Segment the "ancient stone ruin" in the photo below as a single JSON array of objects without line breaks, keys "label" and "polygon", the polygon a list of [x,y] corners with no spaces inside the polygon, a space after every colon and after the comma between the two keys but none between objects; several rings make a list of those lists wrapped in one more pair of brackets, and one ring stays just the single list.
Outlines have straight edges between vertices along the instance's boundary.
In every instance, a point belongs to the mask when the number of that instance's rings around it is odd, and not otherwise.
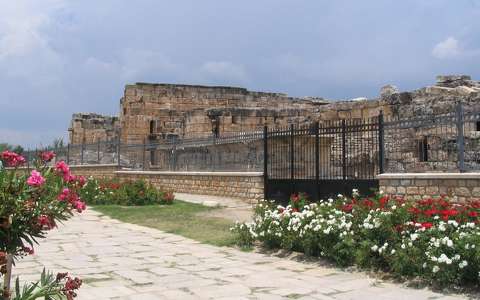
[{"label": "ancient stone ruin", "polygon": [[480,104],[480,82],[472,80],[469,76],[437,76],[437,84],[408,92],[400,92],[396,87],[389,85],[382,87],[379,98],[373,99],[360,98],[346,101],[329,101],[322,98],[294,98],[278,93],[252,92],[242,88],[228,87],[213,87],[188,85],[139,83],[125,86],[124,97],[120,100],[120,117],[103,116],[96,114],[73,114],[70,130],[70,144],[92,143],[101,140],[114,140],[119,134],[122,143],[132,143],[155,142],[187,137],[219,136],[231,133],[246,132],[257,130],[265,125],[274,128],[295,124],[300,125],[318,121],[349,119],[365,119],[376,117],[382,110],[387,118],[403,118],[428,114],[452,112],[456,102],[463,102],[467,108],[478,108]]}]

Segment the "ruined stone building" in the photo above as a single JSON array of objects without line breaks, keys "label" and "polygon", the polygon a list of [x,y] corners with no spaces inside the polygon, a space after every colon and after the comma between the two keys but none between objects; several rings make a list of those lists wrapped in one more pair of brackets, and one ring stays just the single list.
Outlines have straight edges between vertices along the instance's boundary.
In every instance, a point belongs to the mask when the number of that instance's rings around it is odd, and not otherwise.
[{"label": "ruined stone building", "polygon": [[70,143],[75,144],[87,143],[115,139],[119,134],[122,143],[139,143],[187,137],[219,136],[237,132],[249,132],[267,125],[272,128],[285,126],[289,124],[305,124],[315,121],[350,119],[365,119],[377,116],[381,110],[387,117],[398,118],[451,112],[456,102],[460,101],[471,107],[480,105],[480,82],[471,80],[469,76],[438,76],[436,85],[422,88],[409,92],[401,92],[392,86],[387,86],[382,89],[381,94],[377,99],[360,98],[347,101],[328,101],[322,98],[294,98],[278,93],[252,92],[242,88],[167,84],[155,84],[141,83],[126,85],[123,97],[120,101],[120,115],[115,117],[81,113],[73,115],[70,127]]},{"label": "ruined stone building", "polygon": [[[378,98],[374,99],[361,98],[345,101],[329,101],[322,98],[293,98],[284,94],[274,93],[252,92],[242,88],[228,87],[212,87],[187,85],[139,83],[125,86],[124,95],[120,101],[120,113],[118,117],[110,117],[93,114],[74,114],[69,131],[71,144],[94,143],[101,141],[120,140],[122,144],[160,144],[185,138],[212,137],[220,137],[238,133],[259,131],[266,125],[270,128],[284,128],[290,124],[306,125],[318,120],[321,124],[329,121],[348,120],[352,121],[367,120],[377,117],[382,111],[386,120],[401,120],[430,115],[439,115],[454,112],[457,102],[462,102],[466,111],[480,111],[480,82],[472,80],[469,76],[438,76],[436,84],[408,92],[402,92],[390,85],[383,87]],[[455,128],[451,127],[445,131],[433,131],[432,128],[402,130],[401,135],[387,134],[385,144],[390,154],[388,163],[399,170],[437,170],[440,162],[447,160],[452,161],[452,170],[456,164],[453,152],[447,149],[456,147]],[[175,157],[175,161],[183,161],[184,165],[195,168],[194,163],[201,162],[207,167],[214,165],[218,159],[227,160],[239,168],[246,164],[254,170],[262,160],[260,143],[238,143],[192,150],[182,149],[182,154]],[[156,149],[148,149],[147,159],[150,165],[161,165],[163,156],[165,164],[169,163],[170,152]],[[471,120],[470,125],[466,130],[467,143],[480,143],[480,121]],[[424,162],[424,157],[428,151],[442,154],[435,157],[431,155],[428,163]],[[325,138],[324,152],[340,141],[327,141]],[[470,161],[478,161],[473,150],[469,155]],[[134,160],[138,161],[145,154],[137,153]],[[332,160],[335,156],[327,154],[324,160]],[[369,137],[365,136],[359,139],[368,142]],[[370,153],[370,161],[378,153]]]}]

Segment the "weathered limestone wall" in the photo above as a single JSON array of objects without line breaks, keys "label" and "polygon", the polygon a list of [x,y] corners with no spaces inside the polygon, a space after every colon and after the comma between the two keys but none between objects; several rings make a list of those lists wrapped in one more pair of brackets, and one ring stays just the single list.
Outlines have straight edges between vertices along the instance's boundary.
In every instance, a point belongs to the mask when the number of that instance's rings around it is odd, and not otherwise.
[{"label": "weathered limestone wall", "polygon": [[223,134],[227,132],[250,131],[266,124],[271,124],[287,115],[293,117],[297,116],[305,118],[326,103],[323,99],[311,98],[307,99],[291,98],[284,94],[272,93],[252,92],[242,88],[228,87],[215,87],[184,85],[138,83],[133,85],[126,85],[124,96],[121,102],[121,112],[122,142],[141,142],[148,137],[152,139],[162,139],[171,136],[211,135],[212,133]]},{"label": "weathered limestone wall", "polygon": [[117,138],[119,131],[119,122],[118,117],[107,116],[91,113],[79,113],[73,114],[69,130],[69,138],[70,144],[94,143],[98,141],[109,141]]},{"label": "weathered limestone wall", "polygon": [[426,197],[437,197],[444,194],[454,201],[465,202],[480,199],[480,173],[406,173],[404,174],[383,174],[378,176],[380,189],[390,195],[404,196],[408,198],[417,200]]},{"label": "weathered limestone wall", "polygon": [[87,177],[91,176],[95,178],[112,179],[115,177],[115,172],[119,170],[118,165],[114,164],[106,164],[104,165],[71,165],[70,168],[73,174]]},{"label": "weathered limestone wall", "polygon": [[117,171],[114,176],[122,180],[131,180],[142,179],[148,181],[161,190],[183,193],[189,193],[229,197],[239,198],[254,202],[264,198],[263,183],[263,173],[259,172],[166,172],[144,171]]},{"label": "weathered limestone wall", "polygon": [[205,195],[209,195],[239,198],[252,203],[264,198],[263,172],[170,172],[148,171],[132,171],[119,169],[117,165],[83,165],[81,166],[71,166],[72,174],[101,179],[118,179],[122,181],[142,179],[153,184],[156,188],[166,191]]}]

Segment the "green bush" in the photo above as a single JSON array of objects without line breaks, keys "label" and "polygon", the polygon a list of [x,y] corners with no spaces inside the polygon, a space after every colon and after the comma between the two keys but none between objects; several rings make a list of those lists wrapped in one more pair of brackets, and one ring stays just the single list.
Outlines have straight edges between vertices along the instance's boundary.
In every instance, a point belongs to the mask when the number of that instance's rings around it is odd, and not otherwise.
[{"label": "green bush", "polygon": [[112,205],[135,206],[162,204],[169,204],[173,203],[174,199],[173,193],[169,192],[163,192],[158,190],[152,185],[143,180],[121,182],[117,180],[110,180],[106,179],[100,180],[90,177],[85,187],[82,191],[83,192],[82,196],[89,205]]},{"label": "green bush", "polygon": [[[440,287],[451,286],[478,286],[480,280],[480,200],[467,203],[454,203],[445,198],[426,199],[418,201],[406,201],[401,198],[392,198],[379,194],[372,198],[362,198],[354,192],[354,197],[349,199],[340,195],[336,200],[330,199],[324,202],[308,204],[300,208],[296,205],[280,206],[273,206],[271,202],[262,202],[257,206],[253,223],[236,224],[232,229],[240,246],[252,246],[256,240],[266,247],[279,248],[303,252],[309,255],[324,257],[340,266],[356,265],[360,267],[388,272],[398,278],[421,278],[426,282]],[[293,202],[298,203],[302,198],[295,195]]]}]

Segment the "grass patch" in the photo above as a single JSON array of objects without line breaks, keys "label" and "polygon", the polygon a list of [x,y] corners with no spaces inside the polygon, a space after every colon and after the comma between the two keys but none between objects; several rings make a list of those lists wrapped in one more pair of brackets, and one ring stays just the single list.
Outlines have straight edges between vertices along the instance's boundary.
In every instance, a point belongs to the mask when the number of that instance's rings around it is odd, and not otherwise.
[{"label": "grass patch", "polygon": [[235,245],[234,235],[230,232],[229,228],[233,225],[233,221],[221,218],[202,216],[198,214],[218,209],[204,206],[199,204],[190,203],[176,200],[172,205],[156,205],[129,207],[114,205],[93,206],[94,210],[106,215],[124,222],[136,224],[161,230],[170,233],[176,234],[205,243],[217,246],[231,246]]}]

